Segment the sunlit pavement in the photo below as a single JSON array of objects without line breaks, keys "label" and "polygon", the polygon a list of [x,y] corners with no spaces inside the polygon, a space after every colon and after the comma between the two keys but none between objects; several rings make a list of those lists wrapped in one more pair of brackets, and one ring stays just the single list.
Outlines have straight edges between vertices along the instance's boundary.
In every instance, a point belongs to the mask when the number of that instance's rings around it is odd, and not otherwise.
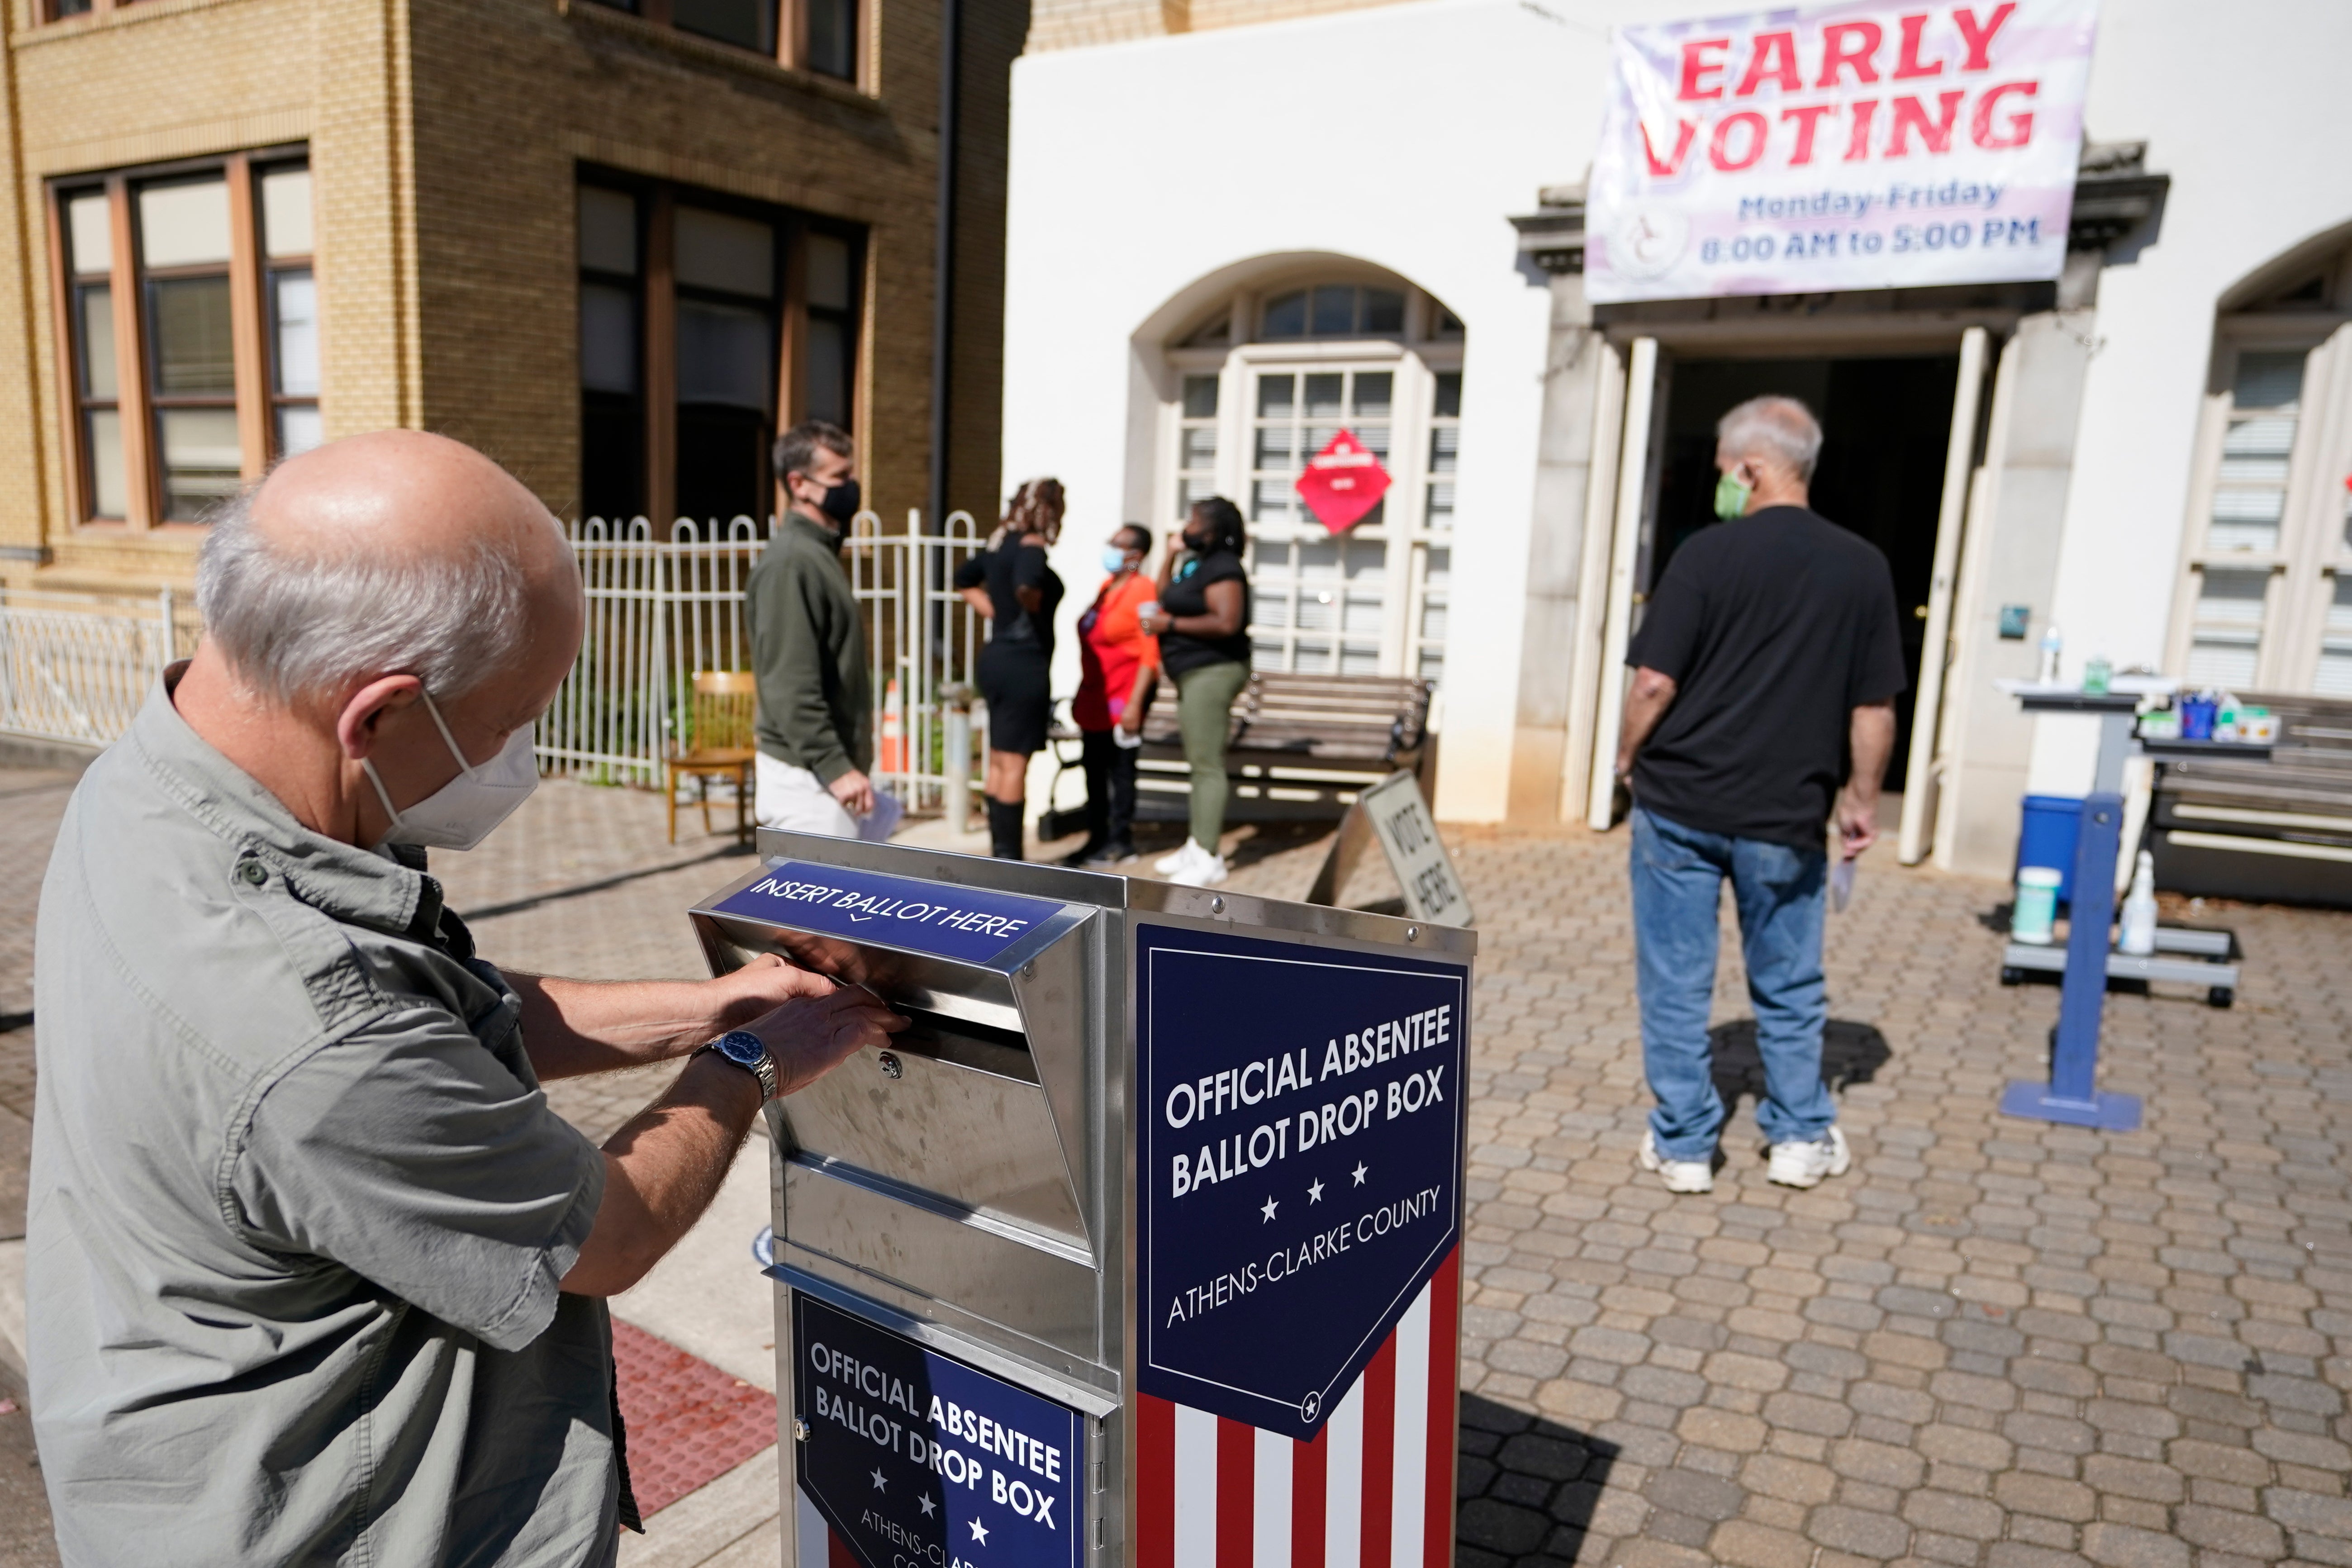
[{"label": "sunlit pavement", "polygon": [[[2029,1568],[2065,1563],[2214,1568],[2253,1563],[2352,1563],[2352,918],[2269,907],[2167,911],[2236,928],[2249,954],[2235,1008],[2219,1012],[2192,994],[2110,999],[2103,1082],[2146,1100],[2144,1131],[2104,1135],[1997,1117],[2002,1081],[2040,1076],[2057,991],[1998,984],[2000,885],[1866,861],[1852,909],[1830,921],[1832,1028],[1827,1061],[1856,1169],[1809,1194],[1769,1186],[1753,1113],[1759,1081],[1735,941],[1727,940],[1717,995],[1719,1086],[1737,1105],[1713,1194],[1672,1198],[1632,1163],[1644,1113],[1622,834],[1445,830],[1479,914],[1460,1551],[1465,1568],[1555,1562],[1801,1568],[1894,1561]],[[750,864],[689,816],[672,849],[654,796],[552,782],[480,851],[434,866],[494,962],[593,978],[700,973],[684,910]],[[775,1561],[773,1451],[680,1502],[625,1560],[666,1563]],[[27,1006],[30,918],[60,791],[53,775],[1,773],[0,1013]],[[1311,883],[1322,848],[1307,835],[1229,834],[1233,890],[1296,898]],[[766,1296],[739,1235],[757,1191],[682,1248],[677,1268],[719,1279],[740,1258],[743,1298],[707,1310],[756,1332]],[[551,1101],[599,1138],[659,1091],[662,1072],[556,1085]],[[30,1115],[31,1028],[0,1034],[0,1110]],[[666,1337],[716,1365],[769,1345],[690,1345],[675,1314]],[[1346,900],[1370,904],[1396,891],[1377,865],[1360,872]]]}]

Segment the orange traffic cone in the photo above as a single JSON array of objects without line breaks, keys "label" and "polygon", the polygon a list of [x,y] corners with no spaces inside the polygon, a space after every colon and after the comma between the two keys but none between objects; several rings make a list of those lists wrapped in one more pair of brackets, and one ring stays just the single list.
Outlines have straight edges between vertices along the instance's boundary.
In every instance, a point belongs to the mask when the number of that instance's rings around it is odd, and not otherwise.
[{"label": "orange traffic cone", "polygon": [[879,743],[879,772],[887,774],[903,774],[906,771],[906,752],[903,721],[903,700],[898,680],[894,679],[887,683]]}]

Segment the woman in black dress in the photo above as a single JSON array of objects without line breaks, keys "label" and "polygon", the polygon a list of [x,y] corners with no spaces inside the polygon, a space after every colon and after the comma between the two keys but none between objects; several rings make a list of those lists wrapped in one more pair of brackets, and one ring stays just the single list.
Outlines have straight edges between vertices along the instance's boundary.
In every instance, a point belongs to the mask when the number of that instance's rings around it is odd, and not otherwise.
[{"label": "woman in black dress", "polygon": [[1045,746],[1051,710],[1049,675],[1055,638],[1054,619],[1065,585],[1047,563],[1047,549],[1058,536],[1065,509],[1064,489],[1056,479],[1044,478],[1025,481],[1015,493],[1001,527],[985,550],[961,565],[952,582],[967,603],[991,624],[990,637],[977,658],[978,686],[988,705],[989,753],[984,788],[993,856],[1021,860],[1028,758]]}]

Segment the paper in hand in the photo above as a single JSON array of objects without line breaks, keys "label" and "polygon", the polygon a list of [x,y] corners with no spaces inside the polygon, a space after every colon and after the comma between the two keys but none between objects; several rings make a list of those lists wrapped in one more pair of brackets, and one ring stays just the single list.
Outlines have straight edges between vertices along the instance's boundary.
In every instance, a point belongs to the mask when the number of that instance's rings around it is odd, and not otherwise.
[{"label": "paper in hand", "polygon": [[1857,860],[1841,858],[1834,863],[1829,877],[1829,889],[1832,911],[1843,912],[1847,907],[1853,895]]},{"label": "paper in hand", "polygon": [[880,843],[888,841],[903,817],[905,808],[897,797],[887,791],[877,790],[874,794],[875,808],[868,816],[857,819],[857,837],[864,841]]}]

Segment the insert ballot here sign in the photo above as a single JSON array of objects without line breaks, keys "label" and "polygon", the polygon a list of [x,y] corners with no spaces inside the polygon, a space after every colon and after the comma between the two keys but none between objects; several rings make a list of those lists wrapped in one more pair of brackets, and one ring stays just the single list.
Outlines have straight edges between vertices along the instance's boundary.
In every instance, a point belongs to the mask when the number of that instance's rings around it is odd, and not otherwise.
[{"label": "insert ballot here sign", "polygon": [[863,1568],[1078,1568],[1084,1531],[1079,1484],[1085,1467],[1079,1415],[1074,1411],[797,1291],[793,1296],[795,1413],[808,1435],[795,1445],[797,1485]]},{"label": "insert ballot here sign", "polygon": [[1302,1440],[1310,1440],[1460,1237],[1469,969],[1465,963],[1292,943],[1138,921],[1137,931],[1139,1387],[1144,1392]]}]

